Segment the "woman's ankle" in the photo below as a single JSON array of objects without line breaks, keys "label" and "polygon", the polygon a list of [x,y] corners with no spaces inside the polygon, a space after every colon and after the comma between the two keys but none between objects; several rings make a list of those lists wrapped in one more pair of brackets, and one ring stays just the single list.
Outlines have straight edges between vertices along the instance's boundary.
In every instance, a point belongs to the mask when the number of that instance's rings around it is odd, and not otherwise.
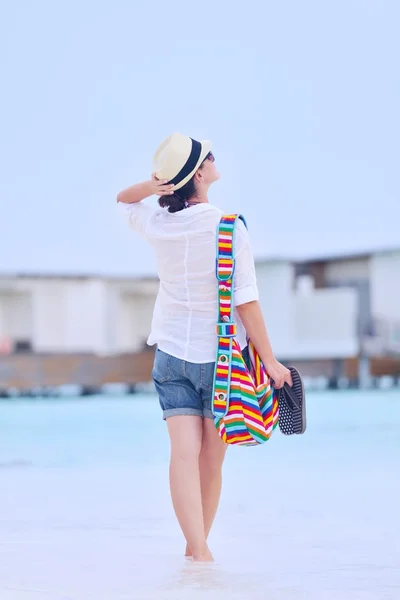
[{"label": "woman's ankle", "polygon": [[214,560],[212,554],[207,545],[206,546],[206,547],[200,551],[192,553],[193,561],[196,562],[213,562]]}]

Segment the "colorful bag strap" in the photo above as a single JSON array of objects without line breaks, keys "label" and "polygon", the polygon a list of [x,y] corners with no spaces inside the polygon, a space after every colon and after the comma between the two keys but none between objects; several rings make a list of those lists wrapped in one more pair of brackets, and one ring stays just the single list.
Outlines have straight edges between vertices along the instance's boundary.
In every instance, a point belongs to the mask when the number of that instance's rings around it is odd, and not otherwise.
[{"label": "colorful bag strap", "polygon": [[[224,282],[218,285],[219,292],[218,296],[219,312],[218,325],[222,327],[223,323],[233,323],[233,311],[234,305],[233,290],[233,286],[235,267],[234,249],[235,235],[235,227],[238,219],[241,219],[247,228],[244,216],[237,214],[225,215],[221,218],[218,229],[217,247],[216,275],[219,282]],[[223,327],[218,335],[223,335]]]},{"label": "colorful bag strap", "polygon": [[216,275],[218,282],[218,316],[216,330],[218,339],[215,377],[213,395],[214,399],[213,406],[215,418],[221,418],[226,414],[229,406],[229,390],[231,375],[232,341],[236,334],[237,330],[234,318],[234,286],[235,260],[234,256],[235,246],[235,226],[240,217],[246,225],[244,218],[239,214],[223,215],[220,221],[217,234]]}]

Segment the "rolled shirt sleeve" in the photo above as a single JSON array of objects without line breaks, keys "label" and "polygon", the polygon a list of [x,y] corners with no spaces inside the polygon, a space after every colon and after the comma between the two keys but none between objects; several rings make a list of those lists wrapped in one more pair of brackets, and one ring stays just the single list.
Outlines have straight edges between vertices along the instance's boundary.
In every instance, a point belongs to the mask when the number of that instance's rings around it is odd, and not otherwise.
[{"label": "rolled shirt sleeve", "polygon": [[130,204],[120,202],[118,203],[121,211],[126,217],[130,226],[140,235],[145,238],[148,225],[155,211],[147,204],[146,205],[143,201]]},{"label": "rolled shirt sleeve", "polygon": [[236,262],[234,280],[234,300],[236,306],[253,301],[257,301],[259,299],[254,258],[247,229],[242,221],[238,220],[237,224],[235,246],[235,256]]}]

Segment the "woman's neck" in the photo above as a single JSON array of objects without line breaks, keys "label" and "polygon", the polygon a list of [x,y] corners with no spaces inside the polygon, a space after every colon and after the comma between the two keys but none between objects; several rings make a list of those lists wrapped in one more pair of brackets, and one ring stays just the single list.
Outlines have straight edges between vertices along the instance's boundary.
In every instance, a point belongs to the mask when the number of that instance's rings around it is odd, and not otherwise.
[{"label": "woman's neck", "polygon": [[186,206],[188,207],[203,203],[208,203],[208,199],[207,194],[203,195],[198,195],[194,196],[189,200],[186,201]]}]

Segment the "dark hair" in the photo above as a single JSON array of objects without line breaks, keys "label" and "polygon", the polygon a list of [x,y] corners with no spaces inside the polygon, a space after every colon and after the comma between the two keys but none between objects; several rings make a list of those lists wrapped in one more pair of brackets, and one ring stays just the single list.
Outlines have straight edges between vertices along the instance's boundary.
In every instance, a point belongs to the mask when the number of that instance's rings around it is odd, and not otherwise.
[{"label": "dark hair", "polygon": [[[173,213],[183,210],[186,206],[186,202],[196,195],[196,191],[195,180],[194,175],[186,184],[172,194],[168,195],[161,196],[158,201],[160,206],[168,208],[168,212]],[[199,168],[202,168],[204,161],[203,162]]]}]

